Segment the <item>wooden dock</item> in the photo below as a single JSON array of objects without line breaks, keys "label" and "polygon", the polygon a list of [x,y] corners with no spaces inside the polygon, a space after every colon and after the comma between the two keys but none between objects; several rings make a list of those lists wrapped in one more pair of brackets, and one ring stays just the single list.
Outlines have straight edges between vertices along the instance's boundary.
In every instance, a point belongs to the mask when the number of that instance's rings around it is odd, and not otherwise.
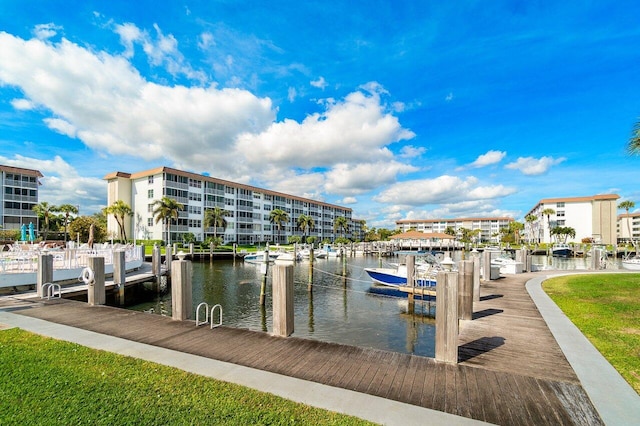
[{"label": "wooden dock", "polygon": [[[13,312],[54,322],[131,340],[369,394],[496,424],[511,425],[598,425],[603,424],[575,374],[525,290],[525,282],[535,274],[520,274],[481,284],[481,301],[474,306],[474,320],[463,322],[459,339],[459,365],[447,365],[425,357],[295,338],[274,337],[266,333],[223,327],[212,330],[205,326],[196,328],[193,321],[174,321],[167,317],[61,299],[15,304]],[[0,299],[0,308],[16,302]]]}]

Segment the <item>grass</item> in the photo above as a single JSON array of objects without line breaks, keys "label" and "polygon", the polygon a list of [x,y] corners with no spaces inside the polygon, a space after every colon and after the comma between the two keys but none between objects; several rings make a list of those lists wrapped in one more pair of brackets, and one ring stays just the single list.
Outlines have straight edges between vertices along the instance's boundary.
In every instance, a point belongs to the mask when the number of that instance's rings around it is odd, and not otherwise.
[{"label": "grass", "polygon": [[250,424],[273,425],[319,424],[350,425],[371,424],[359,419],[300,404],[266,393],[185,372],[181,370],[41,336],[15,328],[0,332],[0,424],[30,425],[35,424],[150,425],[215,424],[246,425]]},{"label": "grass", "polygon": [[636,391],[640,394],[640,274],[591,274],[587,275],[557,277],[543,282],[543,288],[557,305]]}]

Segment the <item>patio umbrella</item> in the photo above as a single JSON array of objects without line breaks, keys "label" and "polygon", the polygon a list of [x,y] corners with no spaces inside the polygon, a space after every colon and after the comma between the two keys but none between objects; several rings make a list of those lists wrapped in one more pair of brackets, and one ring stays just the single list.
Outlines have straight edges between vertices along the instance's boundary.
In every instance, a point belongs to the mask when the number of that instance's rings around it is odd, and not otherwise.
[{"label": "patio umbrella", "polygon": [[21,226],[21,241],[26,241],[26,226],[27,225],[23,224]]},{"label": "patio umbrella", "polygon": [[89,232],[88,243],[89,248],[92,248],[94,243],[94,226],[93,222],[90,226]]},{"label": "patio umbrella", "polygon": [[35,239],[34,230],[34,226],[32,222],[30,222],[28,226],[29,240],[29,241],[33,242]]}]

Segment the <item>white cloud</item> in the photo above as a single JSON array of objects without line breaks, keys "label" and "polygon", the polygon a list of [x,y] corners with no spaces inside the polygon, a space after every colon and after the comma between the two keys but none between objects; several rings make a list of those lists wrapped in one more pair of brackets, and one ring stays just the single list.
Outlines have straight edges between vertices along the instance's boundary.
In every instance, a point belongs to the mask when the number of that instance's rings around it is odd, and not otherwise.
[{"label": "white cloud", "polygon": [[114,32],[119,35],[121,44],[125,47],[125,52],[122,54],[126,57],[129,58],[134,56],[134,43],[140,42],[143,38],[143,34],[141,30],[134,24],[130,23],[126,23],[119,25],[115,25]]},{"label": "white cloud", "polygon": [[546,157],[546,156],[538,159],[531,157],[520,157],[514,162],[507,164],[505,168],[514,170],[518,170],[525,175],[540,175],[545,173],[553,166],[563,162],[567,159],[563,157],[555,159],[552,157]]},{"label": "white cloud", "polygon": [[324,77],[320,76],[317,80],[313,81],[310,82],[311,86],[322,89],[323,91],[328,85],[329,84],[325,81]]},{"label": "white cloud", "polygon": [[40,24],[36,25],[32,31],[35,37],[41,40],[45,40],[55,36],[58,31],[62,30],[62,27],[54,25],[53,23],[48,23],[46,24]]},{"label": "white cloud", "polygon": [[203,50],[208,50],[210,47],[215,46],[215,42],[213,34],[207,31],[200,34],[198,43],[198,47]]},{"label": "white cloud", "polygon": [[449,102],[453,100],[454,96],[452,92],[451,92],[447,94],[445,98],[445,101]]},{"label": "white cloud", "polygon": [[287,98],[289,101],[290,102],[294,102],[297,96],[297,92],[295,88],[293,87],[289,87],[288,89],[288,93]]},{"label": "white cloud", "polygon": [[55,156],[52,160],[44,160],[18,155],[13,158],[0,156],[0,163],[10,166],[39,170],[45,176],[40,179],[42,185],[39,190],[39,202],[45,201],[55,205],[67,204],[80,205],[81,209],[80,214],[93,214],[106,206],[106,196],[107,182],[101,179],[81,176],[76,169],[59,156]]},{"label": "white cloud", "polygon": [[65,120],[53,118],[48,118],[43,120],[49,128],[59,133],[67,136],[75,139],[77,130],[72,124]]},{"label": "white cloud", "polygon": [[487,199],[504,197],[515,192],[514,188],[505,187],[501,185],[491,186],[478,186],[478,179],[474,177],[469,177],[464,180],[454,176],[443,175],[433,179],[412,180],[396,183],[374,197],[374,200],[382,203],[397,204],[408,206],[416,206],[428,204],[443,204],[473,200]]},{"label": "white cloud", "polygon": [[293,166],[302,168],[325,167],[340,163],[363,162],[373,162],[392,159],[392,154],[386,146],[394,142],[413,138],[415,134],[401,126],[397,118],[386,111],[378,91],[368,92],[356,91],[349,94],[341,101],[325,100],[326,111],[309,115],[301,122],[288,119],[274,124],[267,130],[259,134],[249,133],[240,136],[236,147],[237,151],[244,154],[249,164],[259,165],[265,162],[282,166]]},{"label": "white cloud", "polygon": [[470,167],[475,168],[479,168],[498,163],[506,156],[506,152],[502,151],[491,150],[486,153],[479,156],[477,158],[474,162],[470,164]]},{"label": "white cloud", "polygon": [[189,169],[210,170],[219,167],[222,173],[235,171],[236,167],[231,148],[238,135],[245,132],[262,132],[272,124],[275,116],[270,100],[239,89],[191,88],[180,86],[163,86],[145,81],[126,59],[101,52],[95,53],[64,39],[56,44],[33,39],[26,41],[0,31],[0,83],[20,88],[28,100],[52,112],[46,123],[57,131],[63,130],[62,121],[66,122],[67,129],[77,128],[76,136],[89,147],[111,154],[126,154],[151,160],[165,158]]},{"label": "white cloud", "polygon": [[356,204],[358,202],[356,197],[344,197],[340,202],[341,204],[346,205]]},{"label": "white cloud", "polygon": [[17,110],[31,110],[35,108],[35,106],[30,100],[26,99],[14,99],[12,100],[11,101],[11,105]]},{"label": "white cloud", "polygon": [[405,145],[401,150],[399,156],[402,158],[413,158],[418,157],[425,153],[427,151],[425,147],[418,147],[409,145]]},{"label": "white cloud", "polygon": [[326,184],[325,189],[327,193],[355,195],[370,191],[380,186],[386,185],[395,182],[398,174],[413,172],[418,168],[394,161],[381,161],[376,163],[344,164],[338,164],[326,173]]}]

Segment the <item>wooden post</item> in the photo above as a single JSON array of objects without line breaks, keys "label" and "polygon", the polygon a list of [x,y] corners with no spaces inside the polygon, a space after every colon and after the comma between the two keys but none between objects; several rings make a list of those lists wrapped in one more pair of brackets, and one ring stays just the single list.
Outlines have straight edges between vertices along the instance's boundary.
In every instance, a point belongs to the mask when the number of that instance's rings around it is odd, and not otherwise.
[{"label": "wooden post", "polygon": [[314,274],[313,264],[314,250],[312,246],[309,250],[309,262],[308,283],[308,290],[312,292],[313,284],[313,272]]},{"label": "wooden post", "polygon": [[96,305],[103,305],[106,303],[105,284],[105,263],[103,257],[88,257],[88,267],[93,271],[94,277],[93,281],[88,284],[88,304],[93,306]]},{"label": "wooden post", "polygon": [[267,245],[264,251],[264,262],[261,266],[263,274],[262,279],[260,294],[260,305],[265,307],[266,299],[266,287],[268,271],[269,263],[269,246]]},{"label": "wooden post", "polygon": [[409,313],[414,313],[414,301],[415,283],[416,285],[415,276],[415,255],[407,255],[405,260],[406,266],[407,286],[412,289],[408,295],[408,309]]},{"label": "wooden post", "polygon": [[454,272],[440,271],[437,276],[436,295],[436,325],[435,358],[439,361],[453,364],[457,364],[458,350],[457,342],[458,340],[458,282],[458,272]]},{"label": "wooden post", "polygon": [[194,243],[189,243],[189,252],[191,256],[191,259],[193,259],[194,251]]},{"label": "wooden post", "polygon": [[36,280],[36,285],[37,295],[40,297],[44,297],[42,289],[43,285],[47,283],[51,283],[53,280],[53,256],[48,254],[44,255],[39,255],[38,260],[38,266]]},{"label": "wooden post", "polygon": [[294,294],[293,265],[276,265],[273,271],[272,289],[273,299],[273,333],[278,336],[287,337],[293,333],[294,329]]},{"label": "wooden post", "polygon": [[160,292],[161,269],[161,251],[159,246],[155,245],[153,249],[152,256],[152,272],[155,277],[156,291]]},{"label": "wooden post", "polygon": [[189,318],[191,314],[193,304],[192,299],[192,265],[191,261],[185,260],[174,260],[171,264],[171,279],[172,283],[171,287],[172,299],[172,319],[181,321]]},{"label": "wooden post", "polygon": [[486,282],[487,281],[491,280],[491,252],[487,250],[483,251],[482,261],[483,271],[483,278]]},{"label": "wooden post", "polygon": [[125,295],[126,273],[125,253],[124,250],[118,250],[114,252],[113,265],[113,281],[118,289],[118,298],[120,306],[124,306],[125,302]]},{"label": "wooden post", "polygon": [[479,257],[474,256],[473,259],[473,298],[474,302],[480,302],[480,261]]},{"label": "wooden post", "polygon": [[472,320],[473,308],[473,269],[474,265],[472,260],[463,260],[459,262],[458,272],[459,270],[458,285],[458,318],[464,320]]}]

